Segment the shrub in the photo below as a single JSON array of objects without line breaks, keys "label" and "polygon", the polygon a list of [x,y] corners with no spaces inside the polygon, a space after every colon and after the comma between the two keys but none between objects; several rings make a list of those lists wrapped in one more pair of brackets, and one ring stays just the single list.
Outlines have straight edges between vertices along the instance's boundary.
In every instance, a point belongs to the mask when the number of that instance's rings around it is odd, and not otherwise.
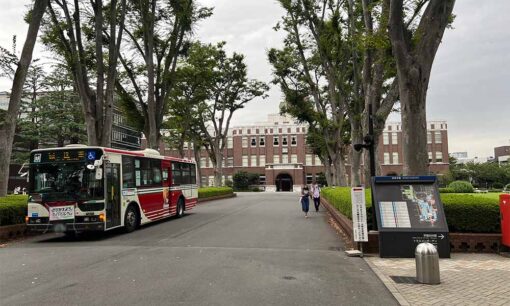
[{"label": "shrub", "polygon": [[439,192],[442,193],[455,193],[454,189],[448,187],[446,188],[439,188]]},{"label": "shrub", "polygon": [[441,198],[445,211],[445,213],[450,231],[455,232],[474,232],[495,233],[500,232],[500,221],[499,202],[497,198],[486,197],[482,195],[468,194],[442,194]]},{"label": "shrub", "polygon": [[455,193],[473,193],[474,191],[472,184],[466,181],[454,181],[447,187],[453,189]]},{"label": "shrub", "polygon": [[226,179],[225,182],[225,186],[229,187],[233,187],[233,181],[228,179]]},{"label": "shrub", "polygon": [[246,190],[248,189],[250,184],[249,181],[248,173],[244,171],[238,171],[240,172],[236,172],[233,177],[233,188],[236,190]]},{"label": "shrub", "polygon": [[505,186],[501,183],[496,182],[496,184],[495,182],[492,186],[492,189],[503,189],[504,187]]},{"label": "shrub", "polygon": [[[332,205],[344,215],[351,219],[352,219],[351,189],[348,187],[326,187],[321,189],[321,196],[323,197]],[[368,228],[371,229],[372,227],[372,222],[371,193],[370,189],[366,189],[365,192],[366,197],[367,215]]]},{"label": "shrub", "polygon": [[25,222],[25,217],[27,214],[27,208],[28,196],[24,195],[8,195],[8,196],[0,198],[0,226],[6,225],[21,224]]},{"label": "shrub", "polygon": [[[448,194],[441,194],[441,199],[443,204],[448,225],[451,232],[468,232],[491,233],[496,233],[500,232],[499,202],[497,197],[490,197],[480,194],[460,194],[450,193]],[[329,203],[350,219],[352,219],[352,207],[349,187],[322,188],[321,194]],[[367,212],[367,220],[369,224],[369,230],[371,227],[372,215],[370,190],[366,190]]]},{"label": "shrub", "polygon": [[232,188],[228,187],[206,187],[202,188],[198,188],[198,198],[200,199],[217,196],[232,194],[233,192]]}]

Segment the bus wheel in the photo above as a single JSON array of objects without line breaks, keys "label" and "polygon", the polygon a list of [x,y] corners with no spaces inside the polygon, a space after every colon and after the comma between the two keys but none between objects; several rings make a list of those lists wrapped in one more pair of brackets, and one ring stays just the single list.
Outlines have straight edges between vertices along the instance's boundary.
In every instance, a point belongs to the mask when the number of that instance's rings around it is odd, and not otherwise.
[{"label": "bus wheel", "polygon": [[139,223],[139,217],[138,213],[132,204],[127,208],[126,212],[124,222],[125,231],[129,233],[130,232],[134,231],[137,227]]},{"label": "bus wheel", "polygon": [[177,212],[176,217],[179,218],[183,216],[184,214],[184,206],[185,208],[184,202],[182,198],[181,197],[178,201],[177,208]]}]

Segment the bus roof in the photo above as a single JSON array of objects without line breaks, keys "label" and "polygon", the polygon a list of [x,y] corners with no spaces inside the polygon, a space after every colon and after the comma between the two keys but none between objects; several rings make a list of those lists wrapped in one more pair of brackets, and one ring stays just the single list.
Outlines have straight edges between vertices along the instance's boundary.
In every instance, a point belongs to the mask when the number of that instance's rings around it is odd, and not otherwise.
[{"label": "bus roof", "polygon": [[50,151],[64,150],[77,149],[99,149],[106,153],[112,153],[126,155],[131,156],[144,157],[148,157],[157,159],[174,161],[190,163],[195,163],[194,161],[187,159],[183,159],[169,156],[165,156],[158,154],[153,153],[158,151],[149,149],[133,151],[118,149],[111,148],[98,146],[74,145],[70,145],[70,146],[50,148],[38,149],[32,151],[31,153],[35,152]]}]

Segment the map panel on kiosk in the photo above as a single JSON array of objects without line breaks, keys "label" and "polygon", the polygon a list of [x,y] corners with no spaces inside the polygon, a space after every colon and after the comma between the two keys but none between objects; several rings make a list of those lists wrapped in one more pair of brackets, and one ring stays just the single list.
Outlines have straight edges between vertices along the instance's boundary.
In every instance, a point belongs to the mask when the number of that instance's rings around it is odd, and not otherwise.
[{"label": "map panel on kiosk", "polygon": [[429,242],[437,246],[441,257],[449,257],[448,228],[443,207],[440,199],[435,176],[417,176],[411,177],[396,176],[392,177],[374,177],[372,184],[380,241],[380,251],[381,257],[414,257],[414,249],[420,242]]}]

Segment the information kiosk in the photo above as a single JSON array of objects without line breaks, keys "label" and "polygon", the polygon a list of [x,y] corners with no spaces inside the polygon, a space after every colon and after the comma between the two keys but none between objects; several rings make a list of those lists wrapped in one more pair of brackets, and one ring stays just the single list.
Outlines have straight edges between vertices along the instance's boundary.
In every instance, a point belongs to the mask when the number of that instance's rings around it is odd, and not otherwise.
[{"label": "information kiosk", "polygon": [[415,256],[414,252],[417,245],[423,242],[428,242],[435,245],[441,258],[450,258],[450,248],[447,224],[442,203],[440,199],[435,176],[395,176],[393,177],[373,177],[372,184],[375,209],[379,232],[379,247],[380,257],[411,258]]}]

